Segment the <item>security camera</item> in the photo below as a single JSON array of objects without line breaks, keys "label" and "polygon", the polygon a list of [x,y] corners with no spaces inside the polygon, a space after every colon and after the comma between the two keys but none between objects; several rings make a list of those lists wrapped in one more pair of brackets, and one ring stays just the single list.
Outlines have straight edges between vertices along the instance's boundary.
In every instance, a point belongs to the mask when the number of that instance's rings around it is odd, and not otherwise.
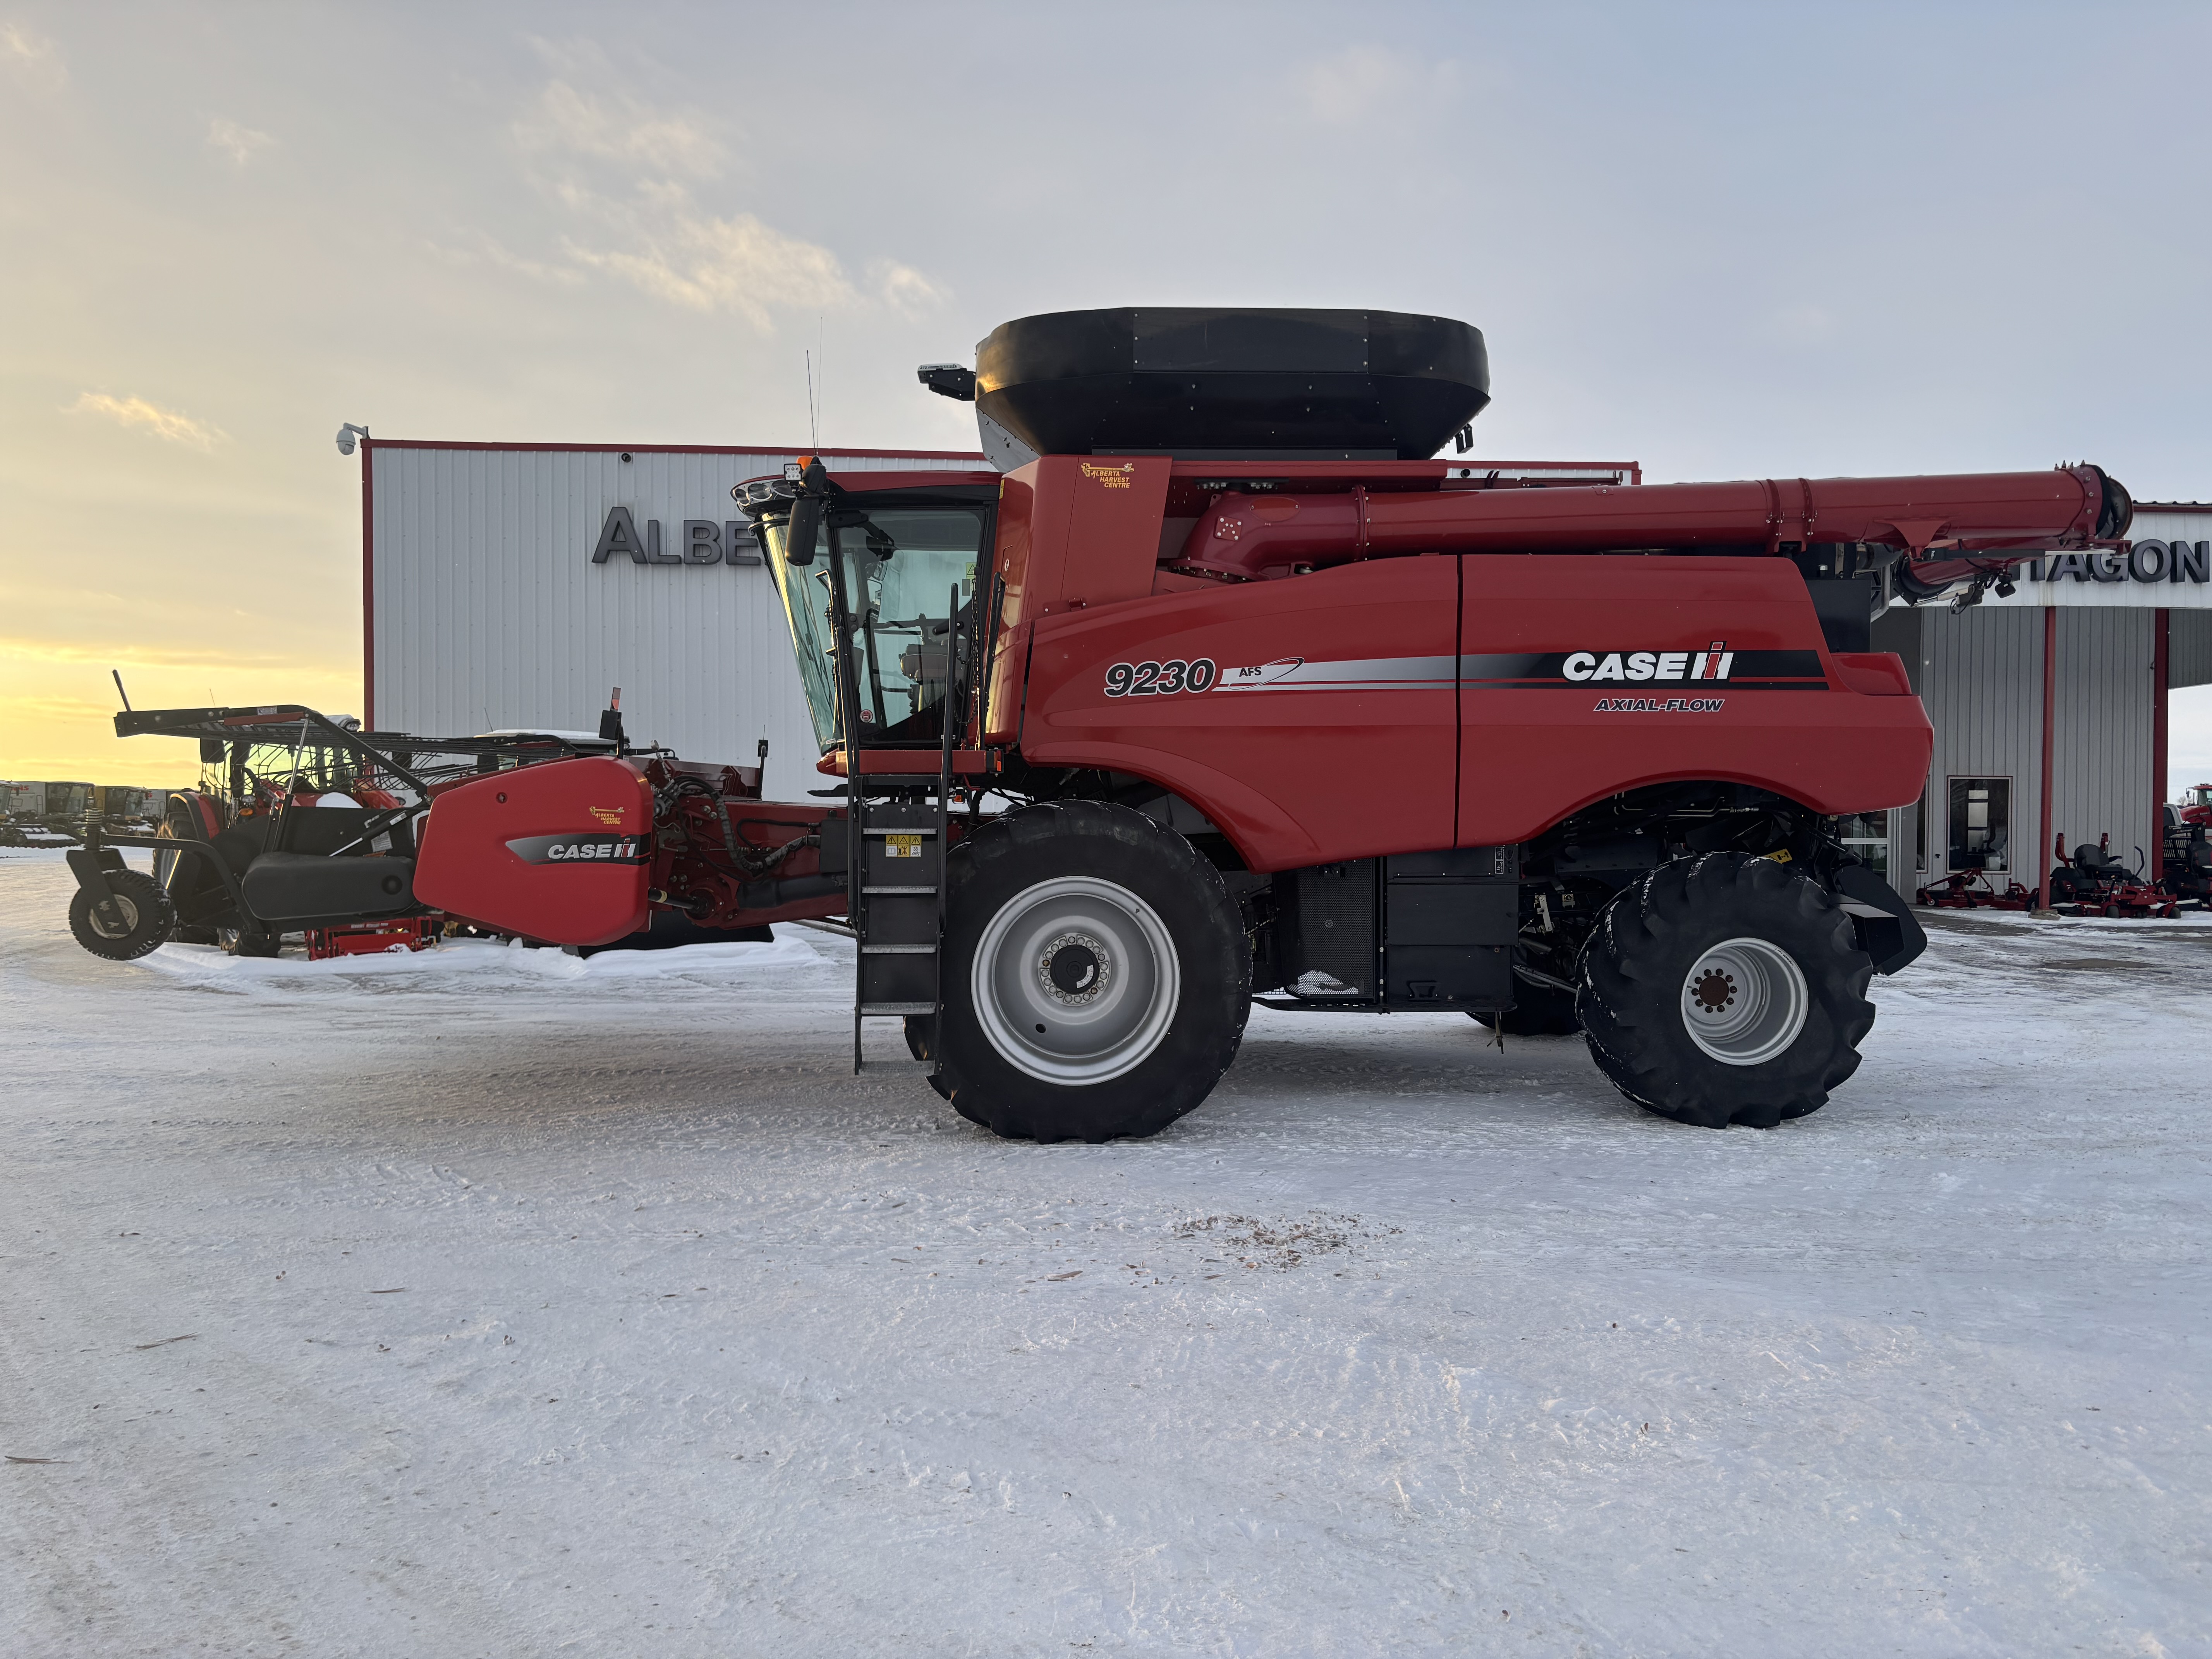
[{"label": "security camera", "polygon": [[366,439],[370,435],[368,428],[350,422],[343,424],[335,438],[339,453],[345,457],[355,453],[356,439]]}]

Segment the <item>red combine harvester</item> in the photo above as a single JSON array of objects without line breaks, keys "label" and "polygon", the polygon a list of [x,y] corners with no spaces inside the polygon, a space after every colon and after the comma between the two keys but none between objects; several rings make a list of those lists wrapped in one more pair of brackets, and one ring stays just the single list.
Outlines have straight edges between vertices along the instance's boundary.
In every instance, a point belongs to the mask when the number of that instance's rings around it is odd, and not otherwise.
[{"label": "red combine harvester", "polygon": [[1932,732],[1898,658],[1868,650],[1869,618],[1894,594],[1972,601],[2035,552],[2119,545],[2132,512],[2125,492],[2094,466],[1990,476],[1541,487],[1432,456],[1489,401],[1481,335],[1449,319],[1362,312],[1104,311],[1022,319],[982,342],[975,366],[925,366],[933,392],[972,401],[1000,472],[836,475],[811,462],[743,489],[785,603],[825,772],[845,781],[813,806],[758,802],[715,773],[617,756],[558,761],[446,787],[433,797],[412,876],[418,902],[498,930],[585,946],[637,931],[658,908],[715,927],[842,915],[858,940],[855,1067],[863,1020],[896,1017],[940,1095],[999,1134],[1048,1140],[1151,1134],[1201,1103],[1236,1055],[1249,1009],[1460,1012],[1510,1029],[1583,1032],[1597,1066],[1632,1100],[1682,1122],[1767,1126],[1814,1110],[1857,1067],[1870,975],[1904,968],[1926,942],[1908,904],[1837,839],[1837,819],[1916,799],[1927,774]]}]

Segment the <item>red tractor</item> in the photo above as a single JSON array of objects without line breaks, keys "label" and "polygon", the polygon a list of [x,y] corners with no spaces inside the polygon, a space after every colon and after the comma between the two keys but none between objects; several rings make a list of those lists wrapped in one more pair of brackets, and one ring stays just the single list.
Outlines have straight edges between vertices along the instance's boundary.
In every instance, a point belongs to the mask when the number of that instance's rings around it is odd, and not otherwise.
[{"label": "red tractor", "polygon": [[1450,319],[1367,312],[1102,311],[1030,317],[994,331],[975,364],[924,367],[932,390],[974,402],[997,472],[836,475],[812,462],[742,489],[782,596],[826,773],[842,782],[811,805],[759,802],[714,775],[617,756],[560,761],[441,788],[420,836],[417,901],[500,930],[581,946],[624,935],[670,908],[709,927],[842,915],[858,940],[855,1064],[861,1021],[897,1018],[939,1094],[999,1134],[1049,1140],[1151,1134],[1199,1105],[1235,1057],[1251,1003],[1296,1012],[1459,1012],[1505,1028],[1583,1033],[1597,1066],[1632,1101],[1681,1122],[1767,1126],[1815,1110],[1857,1068],[1871,975],[1899,970],[1925,946],[1909,904],[1838,839],[1838,820],[1918,798],[1932,734],[1898,658],[1869,650],[1869,619],[1894,596],[1971,602],[2034,552],[2118,545],[2132,513],[2126,492],[2094,466],[1996,476],[1540,487],[1435,455],[1489,400],[1481,335]]}]

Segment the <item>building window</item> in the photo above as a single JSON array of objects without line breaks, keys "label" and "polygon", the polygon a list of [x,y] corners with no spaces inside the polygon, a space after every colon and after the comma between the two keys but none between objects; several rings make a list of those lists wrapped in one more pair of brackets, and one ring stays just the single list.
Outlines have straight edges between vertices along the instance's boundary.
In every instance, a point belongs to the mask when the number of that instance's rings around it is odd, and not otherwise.
[{"label": "building window", "polygon": [[1912,808],[1914,836],[1914,868],[1917,873],[1924,874],[1928,869],[1928,854],[1927,848],[1929,801],[1929,787],[1924,783],[1922,796]]},{"label": "building window", "polygon": [[1844,849],[1887,878],[1890,844],[1889,812],[1880,811],[1840,817],[1838,820],[1838,838]]},{"label": "building window", "polygon": [[1951,777],[1949,782],[1948,866],[1953,870],[2009,871],[2009,778]]}]

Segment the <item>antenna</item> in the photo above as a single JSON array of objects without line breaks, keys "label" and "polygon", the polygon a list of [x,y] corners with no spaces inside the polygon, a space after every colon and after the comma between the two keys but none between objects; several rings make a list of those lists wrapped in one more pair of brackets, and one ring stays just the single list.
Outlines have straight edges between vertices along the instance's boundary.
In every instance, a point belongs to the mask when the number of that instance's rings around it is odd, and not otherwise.
[{"label": "antenna", "polygon": [[131,706],[119,674],[119,669],[112,669],[111,672],[113,678],[125,712],[131,712]]},{"label": "antenna", "polygon": [[810,448],[818,452],[818,426],[812,358],[813,353],[809,349],[805,354],[807,380],[807,398],[810,418]]}]

